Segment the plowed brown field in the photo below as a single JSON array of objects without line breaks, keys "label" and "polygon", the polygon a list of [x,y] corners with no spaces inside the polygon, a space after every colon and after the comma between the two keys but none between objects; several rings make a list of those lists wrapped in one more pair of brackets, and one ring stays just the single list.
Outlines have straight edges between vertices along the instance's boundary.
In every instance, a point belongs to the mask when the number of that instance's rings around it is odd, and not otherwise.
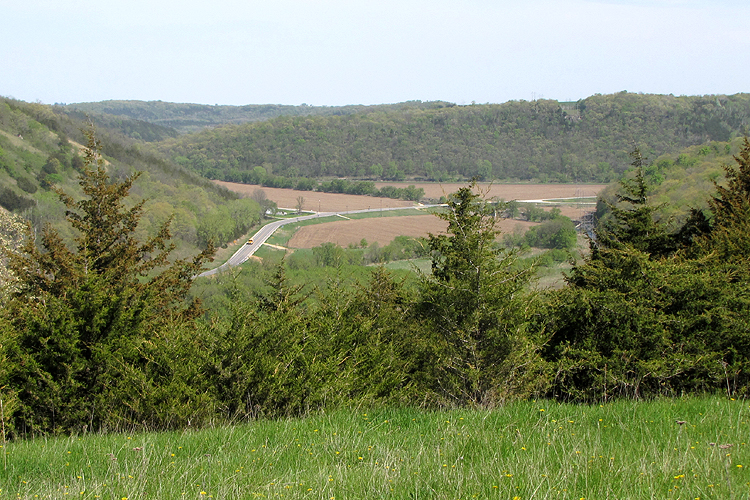
[{"label": "plowed brown field", "polygon": [[[502,199],[506,201],[513,200],[572,198],[595,196],[607,186],[602,184],[495,184],[481,183],[479,185],[483,192],[488,189],[487,197]],[[461,187],[465,187],[467,183],[405,183],[376,183],[377,188],[388,185],[399,187],[405,187],[411,184],[418,188],[424,189],[426,198],[438,199],[442,196],[456,191]]]},{"label": "plowed brown field", "polygon": [[273,188],[220,181],[213,181],[218,184],[224,186],[233,191],[240,193],[249,197],[257,189],[263,189],[268,199],[273,201],[281,208],[296,208],[298,196],[304,197],[303,210],[328,212],[333,211],[342,211],[373,208],[382,208],[406,206],[414,206],[415,202],[379,198],[367,196],[292,190],[288,189]]},{"label": "plowed brown field", "polygon": [[[344,247],[350,244],[358,244],[364,238],[369,243],[377,242],[382,246],[386,245],[398,236],[403,235],[415,237],[426,236],[430,233],[437,234],[444,233],[448,224],[434,215],[426,214],[425,215],[373,218],[326,223],[301,227],[288,242],[288,246],[292,248],[312,248],[326,242],[332,242]],[[512,232],[518,225],[524,229],[536,224],[528,222],[515,220],[501,220],[497,228],[503,232]]]},{"label": "plowed brown field", "polygon": [[[220,181],[213,181],[233,191],[249,196],[257,189],[262,189],[268,198],[283,208],[295,208],[297,204],[297,197],[302,196],[305,200],[303,210],[320,211],[339,211],[372,208],[404,206],[413,206],[412,202],[363,196],[272,188]],[[479,184],[484,188],[490,187],[488,196],[506,200],[549,199],[595,196],[607,185],[539,184]],[[434,183],[375,183],[378,188],[386,185],[399,186],[415,185],[424,189],[426,198],[438,199],[445,194],[457,191],[461,187],[465,187],[465,183],[438,184]]]}]

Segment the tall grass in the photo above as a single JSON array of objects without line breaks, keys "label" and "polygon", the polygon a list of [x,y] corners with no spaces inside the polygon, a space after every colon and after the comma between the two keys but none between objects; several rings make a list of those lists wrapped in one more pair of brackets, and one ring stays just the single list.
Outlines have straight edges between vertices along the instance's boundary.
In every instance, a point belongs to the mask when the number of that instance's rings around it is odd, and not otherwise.
[{"label": "tall grass", "polygon": [[626,401],[587,406],[542,401],[514,403],[491,411],[475,410],[428,412],[412,409],[353,409],[283,421],[259,421],[239,425],[171,433],[87,435],[6,443],[7,469],[0,472],[0,498],[195,498],[199,499],[282,498],[346,499],[417,498],[457,499],[606,498],[750,498],[750,453],[746,444],[750,434],[750,408],[747,401],[734,401],[713,397],[640,402]]}]

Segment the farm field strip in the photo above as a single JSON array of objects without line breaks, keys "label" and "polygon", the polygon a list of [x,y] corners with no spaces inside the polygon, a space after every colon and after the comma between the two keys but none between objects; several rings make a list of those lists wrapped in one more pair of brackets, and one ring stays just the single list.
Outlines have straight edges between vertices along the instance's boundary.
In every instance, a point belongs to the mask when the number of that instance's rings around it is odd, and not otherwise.
[{"label": "farm field strip", "polygon": [[[506,201],[515,200],[549,199],[595,197],[608,185],[604,184],[513,184],[491,183],[479,183],[478,185],[488,198],[502,199]],[[420,183],[406,182],[400,183],[385,182],[376,184],[377,189],[387,185],[402,187],[413,184],[417,188],[424,189],[426,198],[438,199],[443,196],[456,191],[461,187],[465,187],[468,183]]]},{"label": "farm field strip", "polygon": [[[373,218],[325,223],[319,225],[302,227],[294,233],[287,246],[294,248],[311,248],[327,242],[332,242],[344,247],[350,244],[357,244],[364,238],[370,243],[376,242],[382,246],[391,242],[397,236],[426,237],[429,233],[436,234],[444,234],[447,228],[447,222],[427,213],[423,215],[400,216],[396,218]],[[525,230],[536,224],[532,222],[504,219],[498,222],[497,227],[503,232],[512,232],[515,228],[520,227]]]},{"label": "farm field strip", "polygon": [[220,181],[213,182],[245,196],[251,196],[254,191],[258,189],[263,190],[268,198],[276,203],[280,207],[297,207],[297,197],[304,197],[303,211],[328,212],[335,212],[374,208],[403,207],[414,206],[415,202],[357,195],[351,195],[310,191],[305,191],[277,188],[270,188],[257,185],[250,185]]},{"label": "farm field strip", "polygon": [[[381,223],[387,225],[392,223],[391,219],[396,217],[400,218],[407,217],[422,216],[430,214],[430,212],[415,208],[412,210],[407,209],[391,210],[386,210],[378,212],[351,213],[344,216],[337,214],[324,217],[307,219],[281,227],[270,237],[268,241],[277,245],[288,246],[290,240],[297,231],[308,231],[304,228],[310,228],[310,233],[314,233],[317,227],[340,227],[334,223],[347,222],[355,225],[358,221],[378,219]],[[361,235],[357,242],[361,240]]]},{"label": "farm field strip", "polygon": [[[269,199],[275,202],[281,207],[296,207],[297,197],[302,196],[305,200],[303,210],[328,212],[372,208],[404,206],[413,206],[414,202],[367,196],[272,188],[221,181],[213,181],[216,183],[238,193],[249,196],[257,189],[263,190]],[[487,191],[487,197],[506,200],[529,200],[533,199],[548,200],[552,199],[594,197],[607,186],[603,184],[497,184],[481,183],[480,188]],[[379,188],[386,186],[401,186],[414,185],[425,190],[425,198],[436,199],[456,191],[461,187],[465,187],[467,183],[448,183],[444,184],[411,182],[400,183],[386,182],[375,184]]]}]

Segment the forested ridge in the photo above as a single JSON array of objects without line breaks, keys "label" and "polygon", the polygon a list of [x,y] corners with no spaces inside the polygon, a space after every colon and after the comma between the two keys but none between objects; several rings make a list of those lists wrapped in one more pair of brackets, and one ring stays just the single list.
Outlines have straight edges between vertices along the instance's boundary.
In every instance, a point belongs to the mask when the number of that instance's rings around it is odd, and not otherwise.
[{"label": "forested ridge", "polygon": [[219,125],[264,121],[282,116],[319,116],[361,114],[379,110],[426,109],[453,106],[453,104],[439,101],[431,102],[412,101],[395,104],[372,105],[324,106],[301,105],[255,104],[240,106],[175,103],[156,101],[138,101],[110,100],[101,102],[79,103],[64,105],[67,109],[76,111],[127,117],[136,120],[152,123],[184,134]]},{"label": "forested ridge", "polygon": [[443,181],[469,178],[553,182],[607,182],[618,179],[628,164],[628,153],[635,145],[649,158],[677,152],[686,147],[713,141],[727,141],[742,134],[750,119],[750,95],[702,96],[640,95],[623,92],[611,95],[595,95],[574,103],[560,103],[551,100],[517,101],[500,104],[374,110],[340,116],[285,116],[257,123],[219,127],[161,142],[155,147],[180,164],[210,178],[239,182],[258,183],[268,177],[291,179],[331,177],[343,177],[376,180],[426,179]]},{"label": "forested ridge", "polygon": [[91,120],[95,122],[99,128],[110,131],[137,141],[152,142],[163,140],[171,137],[175,137],[179,134],[175,129],[135,118],[104,113],[90,112],[74,109],[69,109],[58,106],[53,107],[57,113],[66,115],[75,121],[84,121]]}]

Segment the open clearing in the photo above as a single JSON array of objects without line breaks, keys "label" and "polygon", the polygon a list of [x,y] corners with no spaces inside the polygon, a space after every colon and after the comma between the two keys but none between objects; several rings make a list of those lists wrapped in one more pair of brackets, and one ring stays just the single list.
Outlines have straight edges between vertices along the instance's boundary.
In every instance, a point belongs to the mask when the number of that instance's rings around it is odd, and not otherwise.
[{"label": "open clearing", "polygon": [[[386,245],[401,235],[416,237],[426,236],[430,233],[437,234],[444,233],[447,227],[446,222],[431,214],[424,215],[361,219],[359,220],[345,220],[301,227],[288,242],[288,246],[292,248],[310,248],[318,246],[326,242],[332,242],[344,247],[350,244],[359,244],[364,237],[369,244],[376,242],[381,246]],[[520,225],[524,230],[536,223],[514,220],[501,220],[497,227],[503,232],[512,232],[515,227]]]}]

